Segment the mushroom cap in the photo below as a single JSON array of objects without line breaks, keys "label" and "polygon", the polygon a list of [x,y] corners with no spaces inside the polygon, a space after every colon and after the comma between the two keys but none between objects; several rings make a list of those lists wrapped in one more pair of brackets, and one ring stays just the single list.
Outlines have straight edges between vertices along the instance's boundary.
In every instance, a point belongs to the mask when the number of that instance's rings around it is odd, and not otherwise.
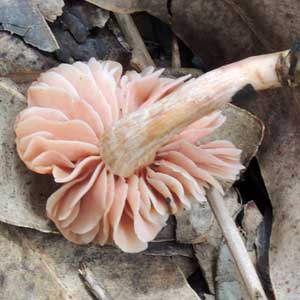
[{"label": "mushroom cap", "polygon": [[153,240],[166,223],[169,214],[178,214],[184,209],[190,209],[192,201],[206,201],[205,189],[212,186],[223,192],[221,181],[235,180],[238,173],[243,167],[240,163],[240,151],[230,141],[220,140],[200,143],[202,139],[210,134],[224,122],[225,118],[220,111],[213,112],[190,125],[160,148],[151,162],[127,178],[113,174],[107,167],[101,156],[99,149],[99,141],[105,132],[111,129],[118,120],[130,113],[152,104],[182,86],[189,76],[173,79],[161,77],[163,70],[155,71],[153,67],[146,68],[143,72],[128,71],[122,76],[122,67],[119,63],[111,61],[97,61],[93,58],[86,63],[78,62],[71,65],[63,64],[42,74],[39,79],[30,86],[27,99],[28,107],[19,114],[15,122],[16,142],[19,155],[29,169],[41,174],[52,174],[55,181],[63,185],[49,197],[46,207],[48,216],[67,239],[75,243],[82,244],[94,242],[102,245],[113,242],[125,252],[138,252],[147,248],[147,243]]}]

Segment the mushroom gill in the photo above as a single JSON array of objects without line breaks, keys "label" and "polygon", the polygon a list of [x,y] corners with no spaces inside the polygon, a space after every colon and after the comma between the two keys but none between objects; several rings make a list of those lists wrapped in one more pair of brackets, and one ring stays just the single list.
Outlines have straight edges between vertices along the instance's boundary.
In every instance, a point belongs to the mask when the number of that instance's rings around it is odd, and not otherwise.
[{"label": "mushroom gill", "polygon": [[[110,168],[106,158],[112,151],[103,153],[103,137],[111,132],[123,120],[137,113],[147,112],[147,108],[173,92],[188,89],[193,80],[185,82],[190,76],[173,79],[161,77],[163,70],[155,70],[151,66],[140,73],[131,70],[122,75],[122,68],[119,63],[111,61],[96,61],[93,57],[88,63],[78,62],[71,65],[63,64],[44,73],[29,88],[27,97],[28,107],[19,114],[15,122],[16,142],[19,155],[29,169],[40,174],[52,174],[55,181],[63,185],[49,197],[46,207],[48,216],[67,239],[78,244],[94,242],[102,245],[113,242],[125,252],[138,252],[147,248],[147,243],[153,240],[166,223],[169,214],[178,214],[184,209],[189,209],[192,201],[206,201],[206,189],[212,185],[222,193],[221,181],[234,180],[241,169],[240,152],[231,142],[224,140],[205,142],[200,141],[224,123],[225,119],[221,112],[212,108],[207,115],[195,120],[171,136],[150,156],[145,159],[129,174],[121,175]],[[157,130],[164,131],[164,124],[156,118],[154,130],[149,129],[143,138],[150,139]],[[126,123],[124,123],[122,136],[114,135],[120,145],[127,143],[126,130]],[[143,126],[136,121],[135,127]],[[130,143],[135,143],[135,139],[131,137]],[[118,158],[118,148],[114,153]],[[123,164],[130,163],[124,159]],[[138,146],[135,150],[138,156]]]}]

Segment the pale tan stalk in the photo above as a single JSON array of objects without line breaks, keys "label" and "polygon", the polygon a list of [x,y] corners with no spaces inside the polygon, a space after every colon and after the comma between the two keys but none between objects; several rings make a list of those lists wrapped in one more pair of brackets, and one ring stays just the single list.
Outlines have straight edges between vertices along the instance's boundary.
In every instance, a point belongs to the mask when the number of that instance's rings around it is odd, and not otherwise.
[{"label": "pale tan stalk", "polygon": [[282,83],[293,81],[297,76],[298,70],[291,79],[289,74],[290,68],[291,52],[287,51],[253,57],[213,70],[187,83],[183,87],[148,107],[137,111],[119,120],[111,130],[105,134],[100,142],[100,152],[108,168],[115,174],[125,177],[130,176],[138,169],[152,162],[156,152],[161,146],[173,136],[198,119],[221,107],[232,100],[232,96],[249,83],[256,90],[280,87]]},{"label": "pale tan stalk", "polygon": [[177,69],[181,67],[181,62],[179,46],[177,37],[173,33],[172,40],[172,64],[171,62],[172,68],[173,68]]},{"label": "pale tan stalk", "polygon": [[114,13],[117,21],[129,45],[132,49],[132,53],[131,66],[139,70],[142,70],[148,66],[152,65],[153,66],[155,65],[151,57],[135,24],[133,20],[131,15],[127,14],[118,13]]}]

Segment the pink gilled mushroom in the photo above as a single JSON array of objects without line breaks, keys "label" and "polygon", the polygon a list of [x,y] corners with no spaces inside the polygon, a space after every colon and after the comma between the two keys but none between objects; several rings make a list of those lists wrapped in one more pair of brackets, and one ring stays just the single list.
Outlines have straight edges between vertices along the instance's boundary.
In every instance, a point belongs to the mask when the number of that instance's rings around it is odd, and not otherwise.
[{"label": "pink gilled mushroom", "polygon": [[[178,94],[196,80],[183,83],[189,76],[173,79],[160,77],[163,70],[155,71],[150,67],[139,73],[134,71],[126,72],[122,77],[122,68],[119,63],[111,61],[97,61],[93,58],[87,63],[77,62],[72,65],[63,64],[44,73],[28,90],[28,107],[18,115],[15,126],[17,148],[19,155],[29,169],[41,174],[52,174],[56,182],[64,184],[48,199],[46,208],[48,216],[67,239],[75,243],[82,244],[94,242],[102,245],[113,242],[125,252],[138,252],[147,248],[147,243],[153,239],[165,225],[170,214],[178,214],[184,209],[189,209],[192,201],[206,201],[205,189],[212,186],[223,193],[220,181],[234,180],[243,167],[240,163],[240,151],[231,142],[224,140],[217,140],[210,142],[200,142],[225,122],[225,118],[220,111],[213,111],[188,126],[162,143],[152,156],[142,160],[132,172],[115,171],[110,166],[109,153],[102,143],[120,118],[126,123],[128,113],[131,120],[132,112],[141,113],[177,89]],[[158,118],[155,122],[154,135],[157,130],[163,130],[163,125]],[[120,145],[126,144],[124,135],[114,135]],[[124,158],[124,165],[131,163]],[[134,124],[139,128],[139,120]],[[126,133],[126,124],[122,127]],[[147,137],[152,138],[149,131]]]}]

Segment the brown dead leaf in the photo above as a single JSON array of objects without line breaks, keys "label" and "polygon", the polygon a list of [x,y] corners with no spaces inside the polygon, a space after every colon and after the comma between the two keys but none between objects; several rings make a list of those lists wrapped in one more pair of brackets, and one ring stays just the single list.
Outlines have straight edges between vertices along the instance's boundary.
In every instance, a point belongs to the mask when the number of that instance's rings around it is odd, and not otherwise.
[{"label": "brown dead leaf", "polygon": [[226,122],[209,136],[209,140],[221,139],[225,139],[230,141],[238,148],[242,150],[241,160],[244,166],[247,166],[252,158],[255,156],[262,141],[264,134],[264,126],[260,119],[259,119],[249,112],[229,103],[222,111],[226,117]]},{"label": "brown dead leaf", "polygon": [[35,80],[43,70],[49,69],[57,64],[55,60],[42,54],[37,50],[28,46],[18,37],[9,34],[5,32],[0,32],[0,77],[7,77],[19,83],[22,82],[31,82]]},{"label": "brown dead leaf", "polygon": [[251,300],[248,295],[247,291],[245,290],[243,281],[241,279],[237,269],[233,258],[225,242],[220,244],[219,255],[217,264],[216,279],[216,298],[219,300],[231,300],[236,299]]},{"label": "brown dead leaf", "polygon": [[[250,161],[255,155],[262,140],[264,128],[262,122],[251,114],[246,111],[229,104],[222,110],[227,118],[226,122],[211,135],[207,138],[210,140],[221,139],[226,139],[232,142],[237,147],[243,150],[241,160],[246,167]],[[176,217],[177,222],[176,233],[176,240],[183,243],[197,243],[201,242],[209,231],[214,218],[212,213],[208,204],[201,205],[198,203],[193,203],[192,209],[186,211],[181,215]],[[228,187],[233,183],[226,183],[226,187]]]},{"label": "brown dead leaf", "polygon": [[300,94],[299,90],[283,89],[285,90],[265,93],[256,101],[252,103],[242,103],[263,119],[266,125],[266,133],[265,138],[258,156],[262,174],[273,206],[273,223],[269,258],[270,268],[270,275],[276,297],[279,300],[295,300],[300,294],[300,281],[299,272],[300,258],[299,254],[300,244],[300,228],[299,215],[300,205],[298,200],[300,197],[300,186],[299,182],[300,174],[300,169],[299,160],[300,154],[298,143],[300,136],[300,125],[299,118],[300,112],[298,99],[300,98]]},{"label": "brown dead leaf", "polygon": [[129,0],[125,1],[119,0],[85,0],[91,3],[104,9],[118,13],[131,13],[145,11],[167,22],[169,16],[168,5],[168,0]]},{"label": "brown dead leaf", "polygon": [[1,298],[18,300],[29,299],[42,300],[47,299],[52,300],[61,299],[84,300],[93,299],[85,287],[78,273],[78,269],[81,264],[86,265],[93,275],[96,282],[101,284],[109,295],[115,300],[163,300],[167,299],[180,300],[199,300],[199,298],[187,283],[183,275],[172,261],[165,257],[153,257],[141,254],[132,255],[123,253],[116,248],[92,246],[77,246],[56,235],[46,235],[33,231],[10,226],[2,223],[0,227],[0,276],[2,284],[1,289]]},{"label": "brown dead leaf", "polygon": [[26,0],[21,1],[15,0],[2,0],[0,6],[0,23],[2,24],[0,28],[11,33],[14,33],[22,37],[25,42],[40,49],[41,50],[49,52],[52,52],[59,48],[55,38],[47,24],[39,9],[30,1]]},{"label": "brown dead leaf", "polygon": [[[210,219],[209,226],[208,230],[200,236],[198,236],[198,243],[193,245],[194,251],[197,259],[208,284],[208,286],[211,292],[215,292],[215,285],[214,283],[215,279],[216,259],[217,261],[219,247],[223,238],[221,230],[209,207],[209,204],[206,204],[207,208],[206,210],[199,210],[199,218],[207,218],[207,214]],[[238,202],[238,195],[236,191],[232,187],[227,193],[224,198],[225,203],[231,216],[235,217],[240,210],[241,206]],[[180,234],[181,239],[184,236],[177,230]]]},{"label": "brown dead leaf", "polygon": [[25,97],[4,83],[0,83],[0,118],[1,122],[0,133],[0,138],[1,142],[0,147],[0,167],[1,171],[0,184],[1,204],[0,217],[0,221],[15,225],[33,228],[42,231],[53,231],[53,228],[45,215],[45,202],[47,198],[54,189],[53,180],[47,176],[40,176],[28,170],[19,158],[15,148],[14,121],[17,113],[26,107]]},{"label": "brown dead leaf", "polygon": [[195,258],[191,258],[182,256],[177,255],[179,256],[172,256],[171,259],[179,268],[182,272],[184,274],[185,278],[187,278],[193,274],[198,268],[198,264]]},{"label": "brown dead leaf", "polygon": [[46,20],[51,21],[49,22],[54,22],[58,16],[61,16],[63,12],[64,2],[64,0],[53,0],[49,1],[39,0],[32,0],[32,3],[37,6],[40,11]]},{"label": "brown dead leaf", "polygon": [[73,294],[69,293],[57,278],[49,271],[48,266],[43,260],[41,254],[36,252],[28,240],[23,235],[22,237],[21,229],[13,228],[0,222],[0,271],[1,299],[9,299],[20,300],[29,299],[42,300],[47,298],[48,300],[61,299],[65,300],[70,299],[75,300],[79,299]]},{"label": "brown dead leaf", "polygon": [[[219,245],[218,257],[217,262],[215,282],[216,288],[216,295],[218,300],[226,300],[239,299],[248,300],[250,299],[240,275],[236,267],[236,265],[226,243],[222,241]],[[262,216],[254,202],[250,200],[243,208],[244,216],[242,222],[242,228],[241,228],[247,249],[254,265],[255,265],[257,260],[256,253],[256,247],[255,245],[258,234],[258,230],[262,220]]]}]

